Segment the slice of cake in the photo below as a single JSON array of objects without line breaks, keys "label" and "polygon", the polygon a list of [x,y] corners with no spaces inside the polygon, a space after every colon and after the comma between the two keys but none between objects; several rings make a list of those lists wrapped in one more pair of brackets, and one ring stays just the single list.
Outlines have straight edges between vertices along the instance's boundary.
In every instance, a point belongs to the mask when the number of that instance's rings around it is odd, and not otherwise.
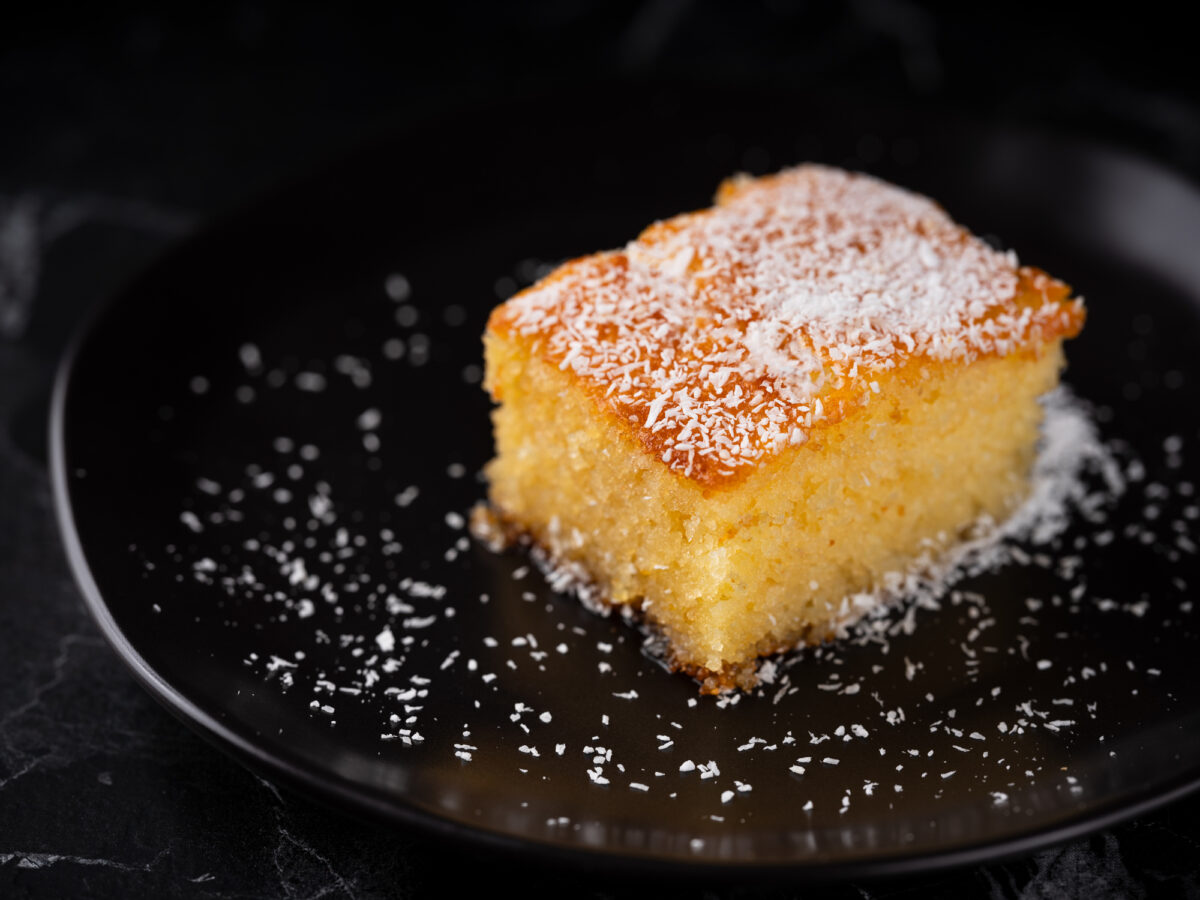
[{"label": "slice of cake", "polygon": [[759,656],[832,636],[859,613],[849,598],[945,548],[982,517],[1003,518],[1024,498],[1041,420],[1038,398],[1056,385],[1063,364],[1062,341],[1079,333],[1085,310],[1066,285],[973,237],[930,200],[864,175],[811,165],[756,179],[737,177],[720,186],[715,207],[654,224],[626,248],[572,260],[493,311],[485,336],[486,386],[499,405],[493,415],[497,455],[487,468],[492,512],[508,537],[523,536],[603,603],[634,609],[665,638],[669,664],[696,677],[707,691],[752,685]]}]

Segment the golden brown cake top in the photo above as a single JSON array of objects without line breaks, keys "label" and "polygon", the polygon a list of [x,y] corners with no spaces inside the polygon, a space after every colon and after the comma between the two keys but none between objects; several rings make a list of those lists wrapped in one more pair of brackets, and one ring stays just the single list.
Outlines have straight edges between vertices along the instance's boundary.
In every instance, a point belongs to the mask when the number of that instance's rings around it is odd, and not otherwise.
[{"label": "golden brown cake top", "polygon": [[871,177],[808,164],[763,178],[736,177],[720,186],[715,207],[654,224],[623,249],[572,260],[495,310],[489,329],[522,334],[545,360],[572,374],[674,472],[710,485],[741,475],[787,445],[803,444],[814,429],[837,420],[879,391],[878,375],[914,359],[964,360],[1031,349],[1060,336],[1075,336],[1085,318],[1081,300],[1070,300],[1067,286],[1037,270],[1019,267],[1014,254],[998,252],[957,224],[933,201]]}]

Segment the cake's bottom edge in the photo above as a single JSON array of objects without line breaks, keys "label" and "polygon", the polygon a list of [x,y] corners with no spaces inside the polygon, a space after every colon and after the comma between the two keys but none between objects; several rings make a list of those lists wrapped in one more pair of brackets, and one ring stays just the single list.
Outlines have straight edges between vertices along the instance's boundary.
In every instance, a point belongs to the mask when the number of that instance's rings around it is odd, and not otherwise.
[{"label": "cake's bottom edge", "polygon": [[762,642],[755,657],[737,662],[724,661],[719,671],[683,658],[669,640],[662,626],[640,600],[615,603],[585,565],[571,559],[535,536],[493,503],[480,501],[471,511],[470,529],[473,536],[495,553],[521,547],[544,574],[547,585],[555,592],[572,595],[591,613],[606,617],[616,611],[630,624],[640,629],[645,637],[645,647],[653,658],[670,672],[686,675],[697,683],[701,694],[716,695],[736,690],[748,691],[758,686],[760,663],[767,658],[834,639],[862,615],[851,618],[835,615],[825,622],[808,623],[794,640]]}]

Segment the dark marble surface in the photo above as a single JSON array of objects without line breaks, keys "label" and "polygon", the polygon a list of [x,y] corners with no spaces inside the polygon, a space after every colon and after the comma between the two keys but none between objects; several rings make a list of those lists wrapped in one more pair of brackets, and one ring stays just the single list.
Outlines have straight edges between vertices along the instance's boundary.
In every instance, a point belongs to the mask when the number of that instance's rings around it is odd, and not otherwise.
[{"label": "dark marble surface", "polygon": [[205,219],[353,141],[459,102],[603,76],[633,84],[665,76],[691,83],[790,85],[870,102],[934,103],[1066,129],[1127,147],[1200,178],[1200,100],[1184,38],[1154,15],[1135,26],[1055,17],[939,15],[918,4],[878,2],[733,6],[661,2],[641,5],[573,2],[513,10],[452,6],[426,20],[395,11],[351,16],[330,5],[216,4],[202,16],[125,7],[65,14],[26,10],[0,38],[0,660],[0,897],[330,897],[439,896],[504,885],[557,896],[912,897],[941,896],[1046,897],[1200,896],[1200,797],[1192,797],[1093,836],[1012,861],[894,881],[808,887],[783,884],[639,883],[597,872],[562,869],[347,817],[264,781],[223,756],[163,711],[135,684],[87,616],[58,541],[44,459],[45,407],[51,374],[67,336],[85,312]]}]

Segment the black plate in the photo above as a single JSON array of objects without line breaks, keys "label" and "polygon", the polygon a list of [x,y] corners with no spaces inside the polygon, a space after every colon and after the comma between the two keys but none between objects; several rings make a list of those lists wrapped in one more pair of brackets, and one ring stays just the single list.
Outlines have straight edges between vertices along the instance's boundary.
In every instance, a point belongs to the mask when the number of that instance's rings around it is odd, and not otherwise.
[{"label": "black plate", "polygon": [[[88,603],[113,645],[158,700],[244,762],[348,808],[547,856],[638,868],[790,871],[799,877],[895,872],[1021,853],[1138,812],[1195,788],[1200,778],[1200,632],[1190,598],[1197,580],[1195,471],[1200,345],[1200,194],[1176,176],[1131,157],[1074,141],[912,115],[853,116],[790,100],[756,110],[731,97],[715,118],[707,98],[664,94],[634,108],[575,114],[575,108],[465,113],[373,145],[225,220],[162,261],[99,315],[61,371],[53,418],[53,469],[65,541]],[[962,582],[938,609],[917,609],[914,633],[790,658],[781,683],[735,702],[698,698],[692,681],[661,671],[626,624],[593,616],[550,590],[520,554],[495,555],[467,538],[461,521],[484,492],[477,472],[492,452],[478,341],[489,308],[549,261],[621,243],[653,218],[704,205],[719,178],[737,169],[765,170],[808,157],[866,169],[937,197],[956,217],[1073,283],[1088,297],[1091,321],[1070,350],[1069,384],[1090,403],[1130,478],[1125,496],[1073,525],[1050,552]]]}]

